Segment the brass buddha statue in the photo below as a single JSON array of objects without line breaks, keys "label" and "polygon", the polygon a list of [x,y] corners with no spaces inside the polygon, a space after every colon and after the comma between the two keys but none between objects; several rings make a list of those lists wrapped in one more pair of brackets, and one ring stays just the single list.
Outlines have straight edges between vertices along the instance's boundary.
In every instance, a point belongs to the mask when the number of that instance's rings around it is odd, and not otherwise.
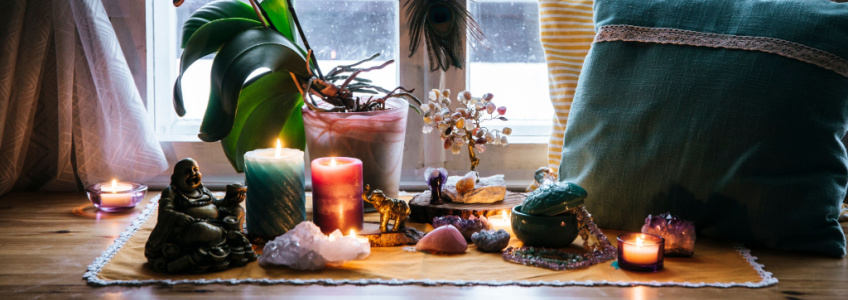
[{"label": "brass buddha statue", "polygon": [[159,204],[157,222],[145,246],[145,256],[154,271],[168,273],[195,273],[224,270],[231,267],[242,266],[257,259],[251,245],[242,231],[244,211],[239,204],[245,200],[246,188],[240,184],[227,185],[227,193],[223,199],[217,199],[201,182],[202,175],[196,162],[189,157],[178,162],[175,166],[170,185],[162,192]]}]

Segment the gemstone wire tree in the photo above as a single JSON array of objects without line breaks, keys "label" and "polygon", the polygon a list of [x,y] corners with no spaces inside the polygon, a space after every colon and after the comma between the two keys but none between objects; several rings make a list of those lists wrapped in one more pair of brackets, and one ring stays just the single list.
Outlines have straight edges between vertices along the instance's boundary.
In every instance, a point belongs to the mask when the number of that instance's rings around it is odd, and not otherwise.
[{"label": "gemstone wire tree", "polygon": [[504,115],[506,111],[506,106],[496,106],[492,101],[494,95],[488,92],[481,97],[473,97],[469,91],[460,92],[456,98],[459,104],[457,108],[451,111],[450,89],[439,90],[434,88],[429,94],[430,101],[421,108],[423,115],[424,126],[421,131],[427,135],[435,129],[439,131],[445,149],[450,149],[453,154],[459,154],[463,146],[467,147],[471,164],[470,169],[476,172],[476,168],[479,164],[478,152],[483,153],[486,149],[486,144],[492,144],[504,146],[508,144],[507,136],[511,134],[511,128],[507,127],[500,129],[492,129],[482,126],[482,122],[494,120],[508,121]]}]

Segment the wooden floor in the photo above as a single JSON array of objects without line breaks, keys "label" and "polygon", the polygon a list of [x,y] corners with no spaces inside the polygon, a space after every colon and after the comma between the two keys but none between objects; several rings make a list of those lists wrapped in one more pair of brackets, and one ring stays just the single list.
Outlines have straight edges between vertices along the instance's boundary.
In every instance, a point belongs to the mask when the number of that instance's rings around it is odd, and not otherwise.
[{"label": "wooden floor", "polygon": [[329,299],[348,297],[375,299],[458,297],[523,299],[528,298],[582,298],[681,299],[704,298],[741,299],[776,298],[799,299],[815,298],[848,299],[848,260],[806,256],[753,248],[753,253],[780,282],[775,286],[761,289],[733,288],[726,289],[716,288],[586,287],[553,288],[549,287],[458,287],[386,286],[348,286],[328,287],[315,285],[303,286],[269,285],[198,285],[119,287],[90,287],[82,277],[88,265],[105,250],[145,206],[146,202],[129,213],[119,214],[97,213],[82,193],[15,193],[0,199],[0,299],[68,298],[174,298],[179,297],[214,298],[283,297]]}]

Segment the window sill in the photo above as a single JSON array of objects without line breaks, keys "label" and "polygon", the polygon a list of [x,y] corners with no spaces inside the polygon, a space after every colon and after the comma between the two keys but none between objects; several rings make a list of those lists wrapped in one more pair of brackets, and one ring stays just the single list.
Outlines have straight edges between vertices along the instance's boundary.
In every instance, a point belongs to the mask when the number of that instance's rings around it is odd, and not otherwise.
[{"label": "window sill", "polygon": [[[157,137],[160,143],[206,143],[198,139],[197,135],[177,134],[158,134]],[[548,144],[549,136],[543,136],[539,135],[537,136],[509,136],[509,144]]]},{"label": "window sill", "polygon": [[[504,174],[508,189],[522,191],[531,183],[536,169],[547,164],[547,137],[537,136],[527,136],[525,137],[513,137],[507,147],[489,146],[486,152],[479,154],[481,161],[478,170],[482,176],[490,176],[496,174]],[[211,189],[223,189],[225,185],[235,182],[244,182],[244,174],[235,172],[222,150],[219,143],[202,142],[194,135],[159,135],[160,143],[170,166],[174,165],[178,160],[189,157],[196,159],[201,167],[204,184]],[[406,153],[400,184],[402,190],[414,191],[426,189],[422,178],[426,168],[416,153]],[[448,152],[445,157],[444,167],[448,169],[449,175],[461,175],[468,172],[467,153],[453,155]],[[161,189],[169,184],[172,170],[168,170],[146,182],[153,189]],[[307,178],[307,190],[311,185],[309,178]],[[409,145],[405,151],[411,150]]]}]

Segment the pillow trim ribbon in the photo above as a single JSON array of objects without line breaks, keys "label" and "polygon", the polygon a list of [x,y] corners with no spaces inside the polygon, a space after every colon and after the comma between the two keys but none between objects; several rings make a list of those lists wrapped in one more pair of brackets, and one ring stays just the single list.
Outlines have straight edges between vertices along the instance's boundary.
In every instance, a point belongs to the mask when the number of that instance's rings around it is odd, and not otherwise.
[{"label": "pillow trim ribbon", "polygon": [[804,62],[832,71],[844,77],[848,77],[848,60],[829,52],[801,44],[781,39],[765,37],[729,35],[728,34],[706,33],[694,31],[670,28],[657,28],[627,25],[606,25],[600,27],[593,43],[621,41],[682,45],[741,50],[757,51],[774,54]]}]

